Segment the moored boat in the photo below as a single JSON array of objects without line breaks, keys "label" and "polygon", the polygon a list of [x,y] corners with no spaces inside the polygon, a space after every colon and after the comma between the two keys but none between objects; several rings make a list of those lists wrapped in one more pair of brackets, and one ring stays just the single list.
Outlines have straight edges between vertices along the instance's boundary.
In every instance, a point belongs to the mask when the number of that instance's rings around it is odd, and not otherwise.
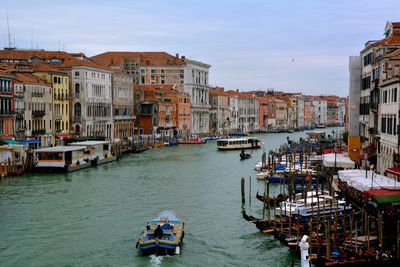
[{"label": "moored boat", "polygon": [[192,138],[194,139],[180,140],[179,139],[179,144],[202,144],[206,143],[201,139],[199,138]]},{"label": "moored boat", "polygon": [[38,156],[38,160],[34,166],[33,171],[40,172],[69,172],[89,167],[91,166],[89,161],[84,154],[85,146],[58,146],[54,147],[43,148],[35,150],[35,152]]},{"label": "moored boat", "polygon": [[84,142],[79,142],[71,143],[70,146],[84,146],[85,148],[85,156],[90,162],[92,166],[95,166],[103,164],[114,161],[116,160],[116,156],[112,155],[110,147],[110,142],[108,141],[82,141]]},{"label": "moored boat", "polygon": [[[180,254],[180,250],[183,242],[184,234],[184,222],[179,218],[175,212],[167,210],[159,213],[147,223],[146,229],[140,237],[136,245],[136,247],[141,255],[150,255],[154,254],[159,255],[175,255]],[[161,228],[161,234],[159,229],[156,228]]]}]

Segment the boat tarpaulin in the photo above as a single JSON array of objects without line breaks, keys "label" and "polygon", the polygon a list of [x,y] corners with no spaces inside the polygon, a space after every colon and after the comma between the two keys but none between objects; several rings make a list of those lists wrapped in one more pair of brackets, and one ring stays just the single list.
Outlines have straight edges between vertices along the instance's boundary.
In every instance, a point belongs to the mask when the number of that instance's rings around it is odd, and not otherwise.
[{"label": "boat tarpaulin", "polygon": [[[335,163],[336,165],[336,167],[339,168],[351,169],[355,167],[355,163],[348,157],[341,154],[336,153],[336,156],[335,155],[335,153],[331,153],[327,154],[324,154],[322,159],[323,161],[323,165],[326,167],[335,167]],[[336,160],[335,161],[335,156],[336,158]]]}]

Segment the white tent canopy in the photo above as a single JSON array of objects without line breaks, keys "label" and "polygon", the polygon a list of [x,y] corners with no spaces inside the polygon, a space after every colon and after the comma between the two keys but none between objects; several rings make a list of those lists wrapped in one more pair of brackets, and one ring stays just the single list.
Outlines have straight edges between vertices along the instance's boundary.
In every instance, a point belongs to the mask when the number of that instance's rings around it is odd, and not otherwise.
[{"label": "white tent canopy", "polygon": [[336,167],[339,168],[348,169],[352,169],[355,167],[355,163],[348,157],[341,154],[336,154],[336,161],[335,159],[335,155],[334,153],[330,153],[328,154],[324,154],[323,157],[323,166],[326,167],[331,167],[331,168],[335,167],[335,161],[336,163]]}]

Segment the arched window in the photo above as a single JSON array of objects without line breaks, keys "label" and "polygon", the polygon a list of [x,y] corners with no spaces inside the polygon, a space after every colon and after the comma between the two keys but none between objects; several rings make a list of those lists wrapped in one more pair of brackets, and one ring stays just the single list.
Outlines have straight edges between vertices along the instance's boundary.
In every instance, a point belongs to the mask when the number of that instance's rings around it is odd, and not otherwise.
[{"label": "arched window", "polygon": [[80,85],[81,84],[77,83],[75,85],[75,94],[79,94],[80,92]]},{"label": "arched window", "polygon": [[78,101],[78,103],[75,103],[74,108],[74,116],[81,116],[81,105]]}]

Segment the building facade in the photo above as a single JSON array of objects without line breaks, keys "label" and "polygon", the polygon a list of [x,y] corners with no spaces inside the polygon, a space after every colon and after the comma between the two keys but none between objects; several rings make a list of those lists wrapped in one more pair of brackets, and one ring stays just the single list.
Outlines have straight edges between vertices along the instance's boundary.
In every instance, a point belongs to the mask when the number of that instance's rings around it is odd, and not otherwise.
[{"label": "building facade", "polygon": [[74,133],[79,136],[97,136],[104,137],[110,140],[113,138],[113,133],[112,128],[113,123],[112,110],[112,72],[104,69],[81,65],[80,62],[75,62],[71,68],[71,85],[72,107],[71,111],[72,115],[72,128]]},{"label": "building facade", "polygon": [[126,141],[132,138],[134,130],[134,80],[132,76],[118,72],[114,72],[112,76],[112,95],[113,117],[113,140],[118,141]]},{"label": "building facade", "polygon": [[0,73],[0,136],[7,137],[14,136],[15,132],[14,123],[15,119],[14,112],[14,100],[13,79],[5,73]]}]

